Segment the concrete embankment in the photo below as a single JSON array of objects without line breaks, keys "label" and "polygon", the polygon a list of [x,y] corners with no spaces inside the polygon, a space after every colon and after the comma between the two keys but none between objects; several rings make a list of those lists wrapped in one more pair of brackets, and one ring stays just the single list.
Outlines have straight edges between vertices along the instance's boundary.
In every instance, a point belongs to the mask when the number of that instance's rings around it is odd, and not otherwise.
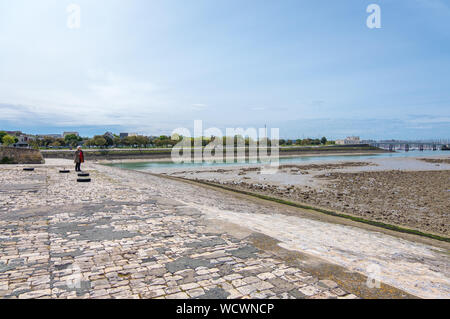
[{"label": "concrete embankment", "polygon": [[44,158],[39,150],[8,147],[0,147],[0,164],[44,164]]}]

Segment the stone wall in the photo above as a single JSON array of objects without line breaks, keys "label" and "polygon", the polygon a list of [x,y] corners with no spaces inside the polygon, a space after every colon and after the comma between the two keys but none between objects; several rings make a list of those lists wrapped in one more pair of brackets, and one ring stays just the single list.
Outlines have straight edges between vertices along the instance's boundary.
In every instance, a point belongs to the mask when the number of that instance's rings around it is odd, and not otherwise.
[{"label": "stone wall", "polygon": [[43,164],[45,161],[40,151],[38,150],[7,147],[0,147],[0,164]]},{"label": "stone wall", "polygon": [[[83,149],[85,161],[94,160],[103,160],[126,159],[166,159],[170,158],[171,154],[171,148],[166,151],[142,150],[97,150]],[[74,160],[74,156],[75,150],[67,151],[68,150],[53,151],[43,150],[42,154],[44,158],[58,158]]]}]

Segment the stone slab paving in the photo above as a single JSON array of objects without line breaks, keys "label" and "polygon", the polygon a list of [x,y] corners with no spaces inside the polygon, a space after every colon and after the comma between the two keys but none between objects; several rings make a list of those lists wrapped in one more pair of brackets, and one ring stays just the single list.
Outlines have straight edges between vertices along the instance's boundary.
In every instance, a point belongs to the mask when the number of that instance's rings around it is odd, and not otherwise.
[{"label": "stone slab paving", "polygon": [[247,238],[238,239],[226,233],[213,233],[209,232],[202,213],[194,208],[164,197],[166,181],[158,178],[140,179],[120,170],[91,165],[85,166],[91,175],[92,183],[76,183],[76,176],[73,171],[69,174],[58,174],[62,166],[36,166],[35,172],[24,172],[20,166],[0,166],[0,298],[171,298],[343,298],[358,298],[330,280],[320,280],[304,270],[287,265],[273,254],[256,249]]}]

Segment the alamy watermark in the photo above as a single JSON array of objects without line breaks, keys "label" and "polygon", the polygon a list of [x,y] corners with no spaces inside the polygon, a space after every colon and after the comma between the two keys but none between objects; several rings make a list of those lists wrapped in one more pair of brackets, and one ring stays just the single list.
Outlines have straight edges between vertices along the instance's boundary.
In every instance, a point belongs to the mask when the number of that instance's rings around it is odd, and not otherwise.
[{"label": "alamy watermark", "polygon": [[[188,128],[178,128],[173,131],[171,136],[173,140],[180,140],[173,148],[171,156],[174,163],[258,163],[268,164],[261,171],[262,174],[272,174],[276,172],[279,166],[279,128],[271,128],[269,137],[267,128],[226,128],[224,135],[221,129],[214,127],[203,130],[203,122],[197,119],[194,123],[194,135]],[[209,141],[205,146],[205,140]]]},{"label": "alamy watermark", "polygon": [[371,289],[375,288],[379,289],[381,286],[381,269],[379,265],[377,264],[371,263],[366,269],[368,275],[366,283],[366,286]]},{"label": "alamy watermark", "polygon": [[67,277],[66,282],[66,286],[71,289],[79,289],[81,288],[82,276],[81,269],[77,264],[73,264],[68,268],[71,272],[71,274]]},{"label": "alamy watermark", "polygon": [[[67,27],[70,29],[77,29],[81,28],[81,8],[79,4],[72,3],[67,6],[66,11],[68,15],[67,18]],[[366,12],[370,14],[366,20],[366,24],[369,29],[377,29],[381,28],[381,7],[377,4],[371,4],[366,7]]]},{"label": "alamy watermark", "polygon": [[81,9],[80,5],[71,3],[73,4],[68,5],[66,9],[67,15],[68,13],[67,22],[67,27],[70,29],[79,29],[81,26]]},{"label": "alamy watermark", "polygon": [[366,12],[371,14],[367,17],[366,24],[369,29],[377,29],[381,28],[381,9],[379,5],[377,4],[371,4],[367,7]]}]

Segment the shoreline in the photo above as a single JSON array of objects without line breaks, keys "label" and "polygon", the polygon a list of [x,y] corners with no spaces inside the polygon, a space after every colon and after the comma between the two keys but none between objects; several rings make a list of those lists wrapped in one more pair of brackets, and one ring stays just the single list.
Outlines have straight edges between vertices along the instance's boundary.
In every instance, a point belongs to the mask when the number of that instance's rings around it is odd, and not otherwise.
[{"label": "shoreline", "polygon": [[[382,229],[391,231],[397,234],[393,236],[400,237],[398,234],[407,234],[444,242],[450,243],[450,237],[444,237],[437,233],[425,233],[417,229],[405,228],[404,225],[398,224],[388,224],[370,220],[359,217],[358,215],[346,214],[340,211],[332,211],[324,207],[314,206],[313,205],[295,201],[290,201],[285,198],[269,196],[261,192],[248,191],[247,189],[227,186],[224,186],[220,184],[207,182],[198,180],[188,180],[196,183],[218,188],[223,190],[254,197],[260,199],[298,208],[305,209],[335,217],[350,220],[355,222],[373,226],[379,231]],[[356,227],[363,227],[361,224]],[[418,241],[416,238],[414,241]]]},{"label": "shoreline", "polygon": [[[171,159],[172,149],[128,149],[124,150],[118,149],[85,149],[86,160],[142,160],[147,161],[151,160],[164,161]],[[335,154],[355,154],[359,153],[364,154],[389,153],[388,151],[366,145],[354,146],[348,145],[350,146],[333,146],[311,147],[305,147],[279,148],[279,157],[300,156],[328,155]],[[74,150],[42,150],[41,152],[44,158],[59,158],[72,159]],[[247,159],[249,156],[249,150],[247,148],[243,150]],[[237,158],[238,152],[235,148],[234,153],[234,157]],[[190,151],[193,158],[195,149],[190,149]]]},{"label": "shoreline", "polygon": [[291,163],[279,166],[276,174],[262,174],[261,166],[253,165],[229,166],[228,168],[210,167],[191,168],[183,167],[163,169],[153,169],[152,172],[202,183],[211,184],[221,187],[266,198],[270,200],[284,202],[290,205],[310,208],[338,214],[363,221],[410,232],[422,233],[429,237],[437,236],[448,241],[450,231],[446,215],[450,206],[447,195],[450,190],[450,165],[448,157],[430,159],[418,157],[405,157],[387,158],[364,159],[357,161],[320,161],[308,163]]},{"label": "shoreline", "polygon": [[[379,152],[369,151],[367,152],[345,152],[343,153],[339,152],[333,153],[329,153],[325,154],[320,152],[303,153],[300,155],[286,155],[280,154],[279,158],[288,158],[307,157],[324,156],[322,157],[341,156],[357,156],[374,155],[386,152]],[[91,160],[87,159],[89,161],[93,161],[100,164],[130,163],[161,162],[172,162],[172,157],[166,157],[164,158],[150,158],[146,159],[142,158],[137,158],[115,159],[95,159]],[[204,158],[203,161],[211,161],[214,159],[208,158]],[[249,165],[261,165],[261,163],[250,163]],[[224,166],[227,166],[227,163],[220,163]],[[243,158],[236,158],[236,160],[242,160]],[[252,160],[255,160],[255,158],[250,158]],[[214,165],[219,166],[219,163]],[[245,157],[247,161],[249,158]],[[240,164],[238,163],[232,163],[235,164]]]},{"label": "shoreline", "polygon": [[[335,211],[337,212],[330,211],[323,207],[316,207],[303,203],[289,201],[285,199],[271,196],[266,196],[262,193],[252,192],[234,187],[225,186],[221,184],[186,178],[137,170],[132,172],[145,174],[176,181],[214,190],[218,192],[251,201],[292,209],[302,211],[305,215],[314,220],[326,221],[335,224],[353,226],[361,229],[379,232],[401,239],[409,240],[413,242],[431,245],[448,250],[450,251],[450,239],[445,237],[445,240],[435,238],[440,236],[436,234],[427,234],[425,236],[415,233],[415,230],[411,229],[404,231],[395,228],[402,225],[385,225],[386,227],[373,223],[369,220],[360,220],[357,215],[353,215],[345,216],[344,212]],[[119,167],[116,167],[118,169],[125,170]],[[287,217],[293,214],[286,214]]]}]

